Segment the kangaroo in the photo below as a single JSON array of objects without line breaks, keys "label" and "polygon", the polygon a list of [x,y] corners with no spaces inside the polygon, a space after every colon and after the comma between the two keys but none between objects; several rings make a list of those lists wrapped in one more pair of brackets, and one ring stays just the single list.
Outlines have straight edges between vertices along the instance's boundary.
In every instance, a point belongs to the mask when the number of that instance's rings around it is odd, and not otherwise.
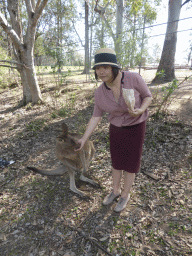
[{"label": "kangaroo", "polygon": [[33,167],[28,167],[26,168],[42,175],[51,176],[61,176],[68,172],[70,177],[70,190],[82,196],[86,196],[86,194],[78,189],[75,184],[75,172],[81,170],[80,180],[87,182],[93,185],[99,185],[96,182],[84,176],[87,172],[91,161],[94,155],[95,151],[94,147],[93,142],[88,140],[80,151],[75,151],[78,147],[78,141],[81,137],[81,135],[74,133],[68,133],[68,127],[63,121],[62,126],[62,134],[56,138],[56,157],[64,164],[55,169],[49,170],[43,170]]}]

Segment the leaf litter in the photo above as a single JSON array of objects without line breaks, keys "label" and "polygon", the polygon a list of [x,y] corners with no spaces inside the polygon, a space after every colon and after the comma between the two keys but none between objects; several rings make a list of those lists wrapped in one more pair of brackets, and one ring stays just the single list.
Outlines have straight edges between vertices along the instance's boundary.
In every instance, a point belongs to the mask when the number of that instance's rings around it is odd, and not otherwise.
[{"label": "leaf litter", "polygon": [[[1,158],[8,161],[13,158],[16,162],[0,171],[0,199],[1,203],[0,214],[0,255],[28,255],[32,256],[39,255],[91,256],[112,255],[192,255],[192,201],[191,197],[192,187],[192,129],[189,121],[190,115],[187,116],[187,122],[178,121],[178,116],[171,112],[158,119],[153,118],[154,109],[150,109],[150,116],[148,120],[146,137],[143,150],[142,163],[140,172],[136,177],[131,194],[131,198],[126,209],[119,214],[113,212],[116,202],[106,207],[102,206],[102,201],[105,195],[110,191],[112,182],[110,167],[110,161],[108,131],[108,123],[105,115],[92,137],[96,150],[96,155],[90,166],[90,175],[101,184],[101,189],[95,188],[82,182],[76,177],[78,186],[88,194],[90,198],[82,198],[69,191],[69,176],[49,178],[34,174],[26,170],[27,165],[40,166],[44,168],[54,168],[59,164],[54,155],[55,139],[61,130],[60,125],[64,119],[72,131],[83,131],[93,111],[93,91],[91,87],[82,94],[82,90],[76,90],[77,99],[73,104],[73,108],[68,106],[63,113],[69,113],[63,117],[58,115],[53,119],[52,111],[57,112],[47,104],[34,106],[30,108],[16,107],[16,97],[9,97],[9,102],[3,105],[4,100],[9,94],[9,90],[1,93],[2,102],[0,115],[1,121]],[[64,95],[61,95],[57,101],[57,106],[59,106],[58,100],[64,102]],[[22,93],[20,88],[17,93],[17,97],[21,97]],[[44,96],[50,96],[49,90]]]}]

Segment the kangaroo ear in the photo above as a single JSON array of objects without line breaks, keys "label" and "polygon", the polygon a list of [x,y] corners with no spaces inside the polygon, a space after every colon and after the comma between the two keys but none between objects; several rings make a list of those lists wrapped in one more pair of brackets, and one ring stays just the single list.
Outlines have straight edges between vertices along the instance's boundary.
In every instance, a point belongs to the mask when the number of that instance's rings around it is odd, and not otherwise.
[{"label": "kangaroo ear", "polygon": [[68,135],[68,127],[63,121],[62,126],[62,128],[63,134],[61,135],[66,136]]}]

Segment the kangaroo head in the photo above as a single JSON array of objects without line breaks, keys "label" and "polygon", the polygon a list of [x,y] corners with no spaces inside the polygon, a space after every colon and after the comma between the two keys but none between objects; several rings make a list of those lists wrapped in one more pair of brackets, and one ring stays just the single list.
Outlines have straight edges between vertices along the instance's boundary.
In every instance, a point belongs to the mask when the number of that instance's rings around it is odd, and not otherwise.
[{"label": "kangaroo head", "polygon": [[74,138],[72,137],[74,136],[69,135],[68,131],[68,127],[63,121],[62,126],[62,133],[61,135],[57,137],[58,141],[62,142],[62,143],[64,142],[65,147],[76,148],[78,148],[79,147],[76,142]]},{"label": "kangaroo head", "polygon": [[59,140],[63,140],[67,139],[68,133],[68,127],[63,121],[62,126],[62,134],[57,137]]},{"label": "kangaroo head", "polygon": [[68,127],[63,121],[62,126],[62,135],[67,137],[68,133]]}]

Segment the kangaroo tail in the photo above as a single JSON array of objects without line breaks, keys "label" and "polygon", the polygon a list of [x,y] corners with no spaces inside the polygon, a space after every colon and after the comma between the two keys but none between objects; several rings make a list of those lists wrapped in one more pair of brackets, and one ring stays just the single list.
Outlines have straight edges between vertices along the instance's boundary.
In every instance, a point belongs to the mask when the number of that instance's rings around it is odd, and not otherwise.
[{"label": "kangaroo tail", "polygon": [[67,172],[67,168],[64,166],[59,166],[58,168],[49,170],[45,170],[39,169],[35,167],[27,167],[28,170],[32,170],[33,172],[38,173],[42,175],[49,176],[60,176],[64,175],[65,172]]}]

